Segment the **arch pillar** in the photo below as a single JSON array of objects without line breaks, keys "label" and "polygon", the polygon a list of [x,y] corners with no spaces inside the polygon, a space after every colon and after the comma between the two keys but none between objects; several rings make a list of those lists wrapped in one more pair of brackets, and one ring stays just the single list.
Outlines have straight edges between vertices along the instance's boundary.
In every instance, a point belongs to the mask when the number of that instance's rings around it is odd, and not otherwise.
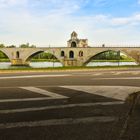
[{"label": "arch pillar", "polygon": [[76,59],[64,59],[63,62],[64,66],[77,66],[78,63]]},{"label": "arch pillar", "polygon": [[12,59],[11,61],[11,65],[14,66],[29,66],[29,62],[27,61],[22,60],[24,59]]},{"label": "arch pillar", "polygon": [[14,52],[13,53],[13,57],[11,61],[11,65],[14,66],[28,66],[29,64],[29,62],[25,61],[24,60],[22,57],[22,53],[18,50]]}]

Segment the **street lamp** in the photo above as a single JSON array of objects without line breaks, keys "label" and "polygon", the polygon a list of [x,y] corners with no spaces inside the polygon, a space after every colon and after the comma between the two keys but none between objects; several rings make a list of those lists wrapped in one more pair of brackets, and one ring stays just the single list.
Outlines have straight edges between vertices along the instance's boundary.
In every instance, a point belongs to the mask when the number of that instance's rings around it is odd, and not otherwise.
[{"label": "street lamp", "polygon": [[118,60],[118,66],[120,66],[120,51],[117,52]]},{"label": "street lamp", "polygon": [[53,49],[53,69],[54,67],[54,55],[55,51]]}]

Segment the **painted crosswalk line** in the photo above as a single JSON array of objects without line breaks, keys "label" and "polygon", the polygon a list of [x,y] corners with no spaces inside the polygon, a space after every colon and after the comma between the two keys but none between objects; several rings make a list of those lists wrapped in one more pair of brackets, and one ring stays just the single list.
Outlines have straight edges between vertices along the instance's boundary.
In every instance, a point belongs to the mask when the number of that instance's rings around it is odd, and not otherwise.
[{"label": "painted crosswalk line", "polygon": [[36,93],[48,96],[54,98],[59,99],[68,98],[68,97],[58,94],[51,92],[50,92],[46,90],[41,89],[36,87],[19,87],[22,89],[30,91]]},{"label": "painted crosswalk line", "polygon": [[118,119],[117,117],[107,116],[97,116],[95,117],[78,118],[68,118],[58,119],[44,120],[38,121],[26,122],[22,122],[8,123],[4,123],[0,124],[0,129],[16,128],[29,127],[34,127],[45,126],[60,125],[65,125],[80,124],[80,123],[84,124],[87,123],[85,124],[90,123],[98,123],[96,122],[103,123],[112,122]]},{"label": "painted crosswalk line", "polygon": [[[24,121],[4,123],[0,123],[0,129],[16,128],[31,127],[38,127],[42,126],[43,127],[57,125],[66,125],[79,124],[98,123],[105,123],[112,122],[118,120],[118,117],[116,116],[99,116],[101,115],[97,116],[87,117],[80,116],[80,118],[73,118],[69,116],[65,118],[56,119],[52,118],[47,120],[43,120],[41,119],[37,121]],[[10,109],[9,108],[0,110],[0,115],[16,115],[16,113],[30,113],[34,112],[50,110],[57,109],[72,109],[76,107],[86,107],[107,106],[109,107],[113,105],[120,105],[124,104],[124,101],[118,101],[114,100],[116,101],[109,101],[95,102],[91,102],[77,103],[79,102],[73,103],[64,104],[54,105],[56,104],[49,105],[39,106],[41,107],[31,106],[22,108],[18,108]],[[48,91],[47,89],[42,89],[45,87],[18,87],[21,89],[29,91],[35,93],[43,95],[45,95],[44,97],[36,98],[13,99],[8,99],[0,100],[0,102],[11,102],[30,101],[34,101],[56,99],[56,100],[63,99],[71,98],[72,97],[67,97],[67,94],[65,93],[66,96],[53,92]],[[98,90],[106,87],[100,86],[102,87],[99,86],[95,88],[94,86],[58,86],[61,87],[63,92],[63,88],[66,88],[75,90],[73,94],[77,94],[77,91],[83,91],[82,95],[83,94],[88,94],[88,93],[97,95],[96,94],[100,91]],[[112,91],[112,87],[110,90],[109,89],[105,90],[105,94],[106,93],[109,91],[111,92]],[[102,96],[104,96],[103,93],[102,91],[101,97]],[[57,87],[52,87],[55,88]]]},{"label": "painted crosswalk line", "polygon": [[36,94],[36,93],[39,94],[48,96],[46,97],[39,97],[25,98],[11,99],[0,99],[0,103],[13,102],[22,102],[33,101],[37,101],[50,100],[65,99],[69,98],[69,97],[61,95],[56,93],[50,92],[46,90],[41,89],[36,87],[18,87],[18,88],[32,92]]},{"label": "painted crosswalk line", "polygon": [[40,111],[52,109],[63,109],[67,108],[80,107],[87,107],[100,106],[98,105],[103,106],[118,105],[125,103],[123,102],[116,101],[114,102],[104,102],[90,103],[81,103],[73,104],[59,105],[48,106],[40,107],[25,108],[17,109],[12,109],[4,110],[0,110],[0,114],[6,114],[24,112],[25,112]]},{"label": "painted crosswalk line", "polygon": [[[60,98],[48,97],[42,97],[36,98],[37,97],[33,98],[29,98],[15,99],[2,99],[1,98],[0,103],[4,103],[8,102],[6,103],[10,102],[8,103],[13,102],[22,102],[33,101],[37,101],[50,100],[64,99],[66,98]],[[67,98],[69,97],[65,97]]]},{"label": "painted crosswalk line", "polygon": [[130,94],[140,91],[140,88],[139,87],[121,86],[61,86],[61,87],[74,90],[86,92],[90,94],[93,94],[102,96],[115,99],[122,100],[122,101],[126,100],[126,99]]},{"label": "painted crosswalk line", "polygon": [[[81,91],[84,92],[85,96],[88,93],[94,95],[99,95],[101,96],[110,98],[124,101],[129,95],[130,94],[140,91],[140,87],[122,86],[57,86],[61,88],[62,88],[62,94],[63,92],[63,88],[67,89],[76,90],[75,94],[79,93],[81,93],[76,91]],[[66,93],[64,94],[66,95],[61,95],[61,93],[53,92],[51,92],[46,89],[41,89],[46,87],[48,86],[42,87],[32,87],[28,86],[30,87],[18,87],[21,89],[29,91],[33,93],[38,94],[44,95],[47,97],[34,97],[28,98],[10,99],[0,99],[0,103],[8,102],[12,102],[29,101],[49,100],[60,99],[64,99],[71,98],[68,93],[68,97]],[[56,88],[55,86],[54,88]]]}]

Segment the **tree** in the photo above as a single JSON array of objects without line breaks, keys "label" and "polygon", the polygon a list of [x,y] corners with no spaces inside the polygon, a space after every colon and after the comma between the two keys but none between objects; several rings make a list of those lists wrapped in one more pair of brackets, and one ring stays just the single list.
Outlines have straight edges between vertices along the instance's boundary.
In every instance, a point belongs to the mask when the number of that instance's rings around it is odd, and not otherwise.
[{"label": "tree", "polygon": [[22,44],[18,47],[23,48],[29,48],[29,43],[25,43],[27,44]]},{"label": "tree", "polygon": [[4,44],[0,44],[0,48],[4,48],[6,46]]},{"label": "tree", "polygon": [[32,48],[36,48],[36,46],[34,45],[32,45],[28,47]]},{"label": "tree", "polygon": [[11,46],[7,46],[7,48],[16,48],[16,46],[14,45],[9,45]]},{"label": "tree", "polygon": [[22,44],[18,47],[23,48],[36,48],[36,46],[35,45],[31,45],[28,43],[24,44]]}]

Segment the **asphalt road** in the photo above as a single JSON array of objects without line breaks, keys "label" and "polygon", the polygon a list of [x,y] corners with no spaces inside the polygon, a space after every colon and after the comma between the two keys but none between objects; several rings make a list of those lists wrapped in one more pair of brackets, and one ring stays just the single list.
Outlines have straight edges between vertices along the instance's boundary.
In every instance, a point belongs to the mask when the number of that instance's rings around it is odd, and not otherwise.
[{"label": "asphalt road", "polygon": [[130,140],[136,140],[140,139],[139,131],[140,125],[139,117],[140,117],[139,105],[124,102],[130,94],[137,92],[138,94],[140,90],[140,70],[131,70],[112,70],[89,71],[49,72],[40,72],[36,73],[31,72],[19,73],[1,73],[0,76],[0,140],[71,140]]}]

